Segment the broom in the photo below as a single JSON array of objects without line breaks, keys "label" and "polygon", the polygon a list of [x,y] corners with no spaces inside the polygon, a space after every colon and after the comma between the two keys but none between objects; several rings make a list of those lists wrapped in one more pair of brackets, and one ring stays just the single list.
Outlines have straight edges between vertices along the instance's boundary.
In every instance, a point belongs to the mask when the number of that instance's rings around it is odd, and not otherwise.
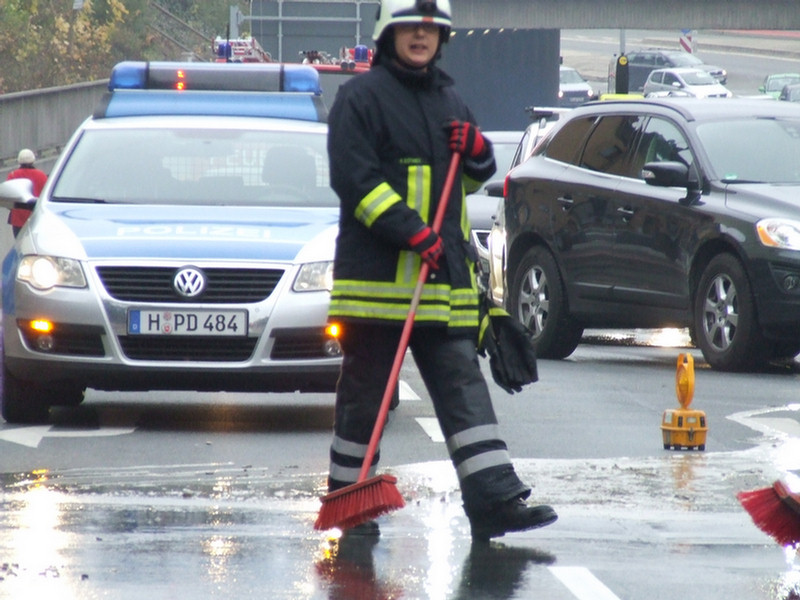
[{"label": "broom", "polygon": [[[429,265],[423,261],[412,298],[408,315],[405,320],[400,340],[376,421],[359,474],[357,482],[329,493],[321,498],[322,505],[314,526],[318,531],[333,528],[348,529],[404,506],[404,500],[396,487],[397,477],[385,474],[367,478],[385,423],[404,357],[408,345],[416,311],[429,270]],[[451,158],[447,175],[432,227],[435,232],[439,233],[459,164],[460,154],[454,153]]]},{"label": "broom", "polygon": [[[782,546],[794,546],[800,544],[800,493],[793,490],[788,480],[776,480],[771,487],[738,493],[737,498],[759,528],[772,537]],[[799,485],[794,489],[800,489]]]}]

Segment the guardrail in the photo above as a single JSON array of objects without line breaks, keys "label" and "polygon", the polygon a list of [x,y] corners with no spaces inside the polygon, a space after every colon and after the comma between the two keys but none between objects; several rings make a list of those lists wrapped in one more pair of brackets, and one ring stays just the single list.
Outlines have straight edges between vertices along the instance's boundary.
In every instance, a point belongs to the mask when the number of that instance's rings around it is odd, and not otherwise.
[{"label": "guardrail", "polygon": [[37,154],[36,166],[48,173],[62,149],[78,126],[89,116],[107,88],[108,79],[99,81],[0,95],[0,180],[5,180],[6,174],[17,166],[17,156],[20,148],[29,148]]}]

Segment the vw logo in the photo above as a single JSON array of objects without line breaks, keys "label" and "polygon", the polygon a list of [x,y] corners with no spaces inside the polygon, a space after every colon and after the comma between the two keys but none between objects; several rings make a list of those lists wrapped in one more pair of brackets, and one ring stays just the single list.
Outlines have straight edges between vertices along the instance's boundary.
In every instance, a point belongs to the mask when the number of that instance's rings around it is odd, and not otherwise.
[{"label": "vw logo", "polygon": [[191,267],[187,267],[179,270],[176,274],[173,280],[173,286],[177,293],[183,297],[192,298],[197,296],[203,292],[206,284],[206,279],[201,270]]}]

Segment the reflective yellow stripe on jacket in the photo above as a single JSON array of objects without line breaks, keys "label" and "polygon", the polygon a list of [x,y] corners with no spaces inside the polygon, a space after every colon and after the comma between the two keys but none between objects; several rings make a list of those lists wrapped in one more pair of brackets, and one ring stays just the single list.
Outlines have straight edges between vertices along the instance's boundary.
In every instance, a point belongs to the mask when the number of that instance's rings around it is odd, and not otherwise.
[{"label": "reflective yellow stripe on jacket", "polygon": [[[394,281],[370,281],[351,279],[337,279],[334,283],[329,311],[329,316],[341,318],[347,317],[402,322],[406,318],[422,264],[418,254],[407,250],[399,250]],[[454,289],[448,284],[429,283],[424,286],[415,320],[445,324],[451,327],[476,327],[478,323],[477,297],[473,273],[471,277],[471,287]],[[432,207],[430,194],[431,184],[431,169],[429,165],[411,165],[408,170],[407,185],[408,190],[407,205],[419,213],[424,221],[428,223]],[[356,218],[369,228],[386,210],[403,199],[384,181],[362,199],[355,211]],[[464,211],[461,221],[462,230],[469,231],[469,223]]]}]

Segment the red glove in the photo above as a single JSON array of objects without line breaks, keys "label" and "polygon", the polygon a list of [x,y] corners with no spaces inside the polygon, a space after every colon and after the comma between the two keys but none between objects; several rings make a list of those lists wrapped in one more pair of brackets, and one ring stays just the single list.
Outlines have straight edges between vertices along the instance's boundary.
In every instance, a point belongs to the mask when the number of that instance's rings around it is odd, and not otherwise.
[{"label": "red glove", "polygon": [[488,146],[478,127],[468,122],[454,120],[449,123],[450,132],[449,145],[450,150],[456,153],[473,158],[478,158],[485,154],[488,150]]},{"label": "red glove", "polygon": [[429,226],[426,226],[408,240],[411,250],[419,254],[423,261],[428,264],[431,269],[438,270],[439,266],[438,262],[443,254],[442,240]]}]

